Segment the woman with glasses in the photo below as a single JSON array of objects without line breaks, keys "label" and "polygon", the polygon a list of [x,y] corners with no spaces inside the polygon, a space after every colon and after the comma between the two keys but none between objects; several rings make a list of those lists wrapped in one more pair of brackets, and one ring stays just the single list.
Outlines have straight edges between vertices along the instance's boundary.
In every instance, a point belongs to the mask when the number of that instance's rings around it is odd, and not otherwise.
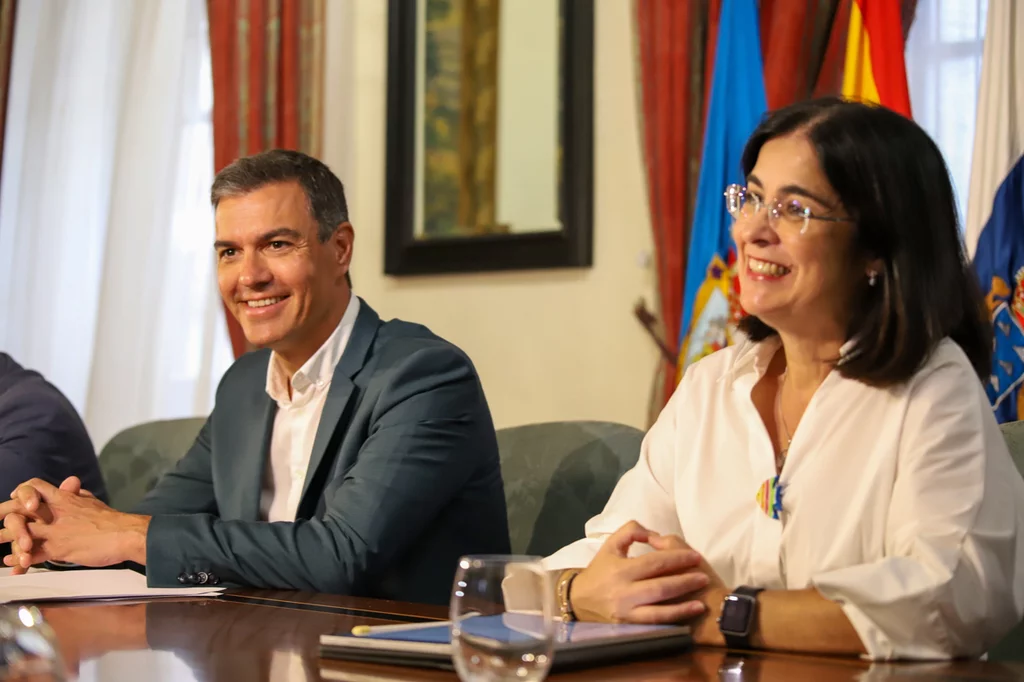
[{"label": "woman with glasses", "polygon": [[696,643],[889,658],[937,658],[982,654],[1020,620],[1024,608],[1024,480],[1015,468],[986,398],[993,338],[981,296],[965,257],[950,178],[936,144],[912,121],[883,108],[833,98],[797,104],[770,114],[749,139],[741,160],[745,183],[724,189],[736,244],[743,340],[690,366],[669,403],[644,440],[638,464],[622,477],[603,512],[586,524],[586,537],[549,557],[564,618],[637,622],[692,622]]}]

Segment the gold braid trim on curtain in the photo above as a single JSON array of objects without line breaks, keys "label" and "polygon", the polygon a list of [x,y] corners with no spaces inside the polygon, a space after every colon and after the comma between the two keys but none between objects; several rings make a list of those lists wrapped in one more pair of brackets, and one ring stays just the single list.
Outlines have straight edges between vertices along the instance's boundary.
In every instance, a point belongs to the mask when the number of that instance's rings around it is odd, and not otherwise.
[{"label": "gold braid trim on curtain", "polygon": [[319,157],[322,145],[324,58],[324,30],[325,0],[302,0],[302,16],[300,36],[301,60],[299,95],[300,102],[299,149],[312,156]]},{"label": "gold braid trim on curtain", "polygon": [[278,106],[281,66],[282,31],[281,0],[266,0],[266,15],[264,28],[265,40],[263,53],[264,65],[262,83],[263,98],[262,96],[263,118],[261,129],[261,149],[274,148],[277,137],[278,123]]},{"label": "gold braid trim on curtain", "polygon": [[234,43],[236,50],[234,57],[235,70],[237,79],[235,93],[236,103],[237,147],[234,151],[235,158],[250,154],[248,125],[250,106],[250,50],[251,46],[250,35],[250,0],[238,0],[236,7],[236,16],[234,24],[236,34]]}]

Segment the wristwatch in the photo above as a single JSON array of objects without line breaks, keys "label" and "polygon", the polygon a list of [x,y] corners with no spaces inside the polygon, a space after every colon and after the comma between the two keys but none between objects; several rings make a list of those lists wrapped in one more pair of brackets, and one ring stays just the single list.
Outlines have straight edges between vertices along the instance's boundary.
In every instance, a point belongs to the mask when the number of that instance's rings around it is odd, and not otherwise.
[{"label": "wristwatch", "polygon": [[723,602],[721,614],[718,620],[719,628],[729,648],[751,649],[751,635],[755,626],[757,614],[757,594],[764,589],[740,585],[732,593],[726,596]]},{"label": "wristwatch", "polygon": [[570,590],[573,581],[582,569],[569,569],[562,572],[559,576],[557,584],[557,595],[561,620],[566,623],[571,622],[576,620],[576,616],[572,608],[570,597]]}]

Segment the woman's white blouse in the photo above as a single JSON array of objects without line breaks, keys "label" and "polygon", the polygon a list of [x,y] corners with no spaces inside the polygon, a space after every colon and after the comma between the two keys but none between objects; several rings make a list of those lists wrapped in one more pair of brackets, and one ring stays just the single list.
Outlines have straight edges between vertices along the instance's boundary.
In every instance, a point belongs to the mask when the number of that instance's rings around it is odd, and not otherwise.
[{"label": "woman's white blouse", "polygon": [[895,388],[877,389],[831,372],[814,395],[795,432],[781,476],[783,510],[780,521],[771,519],[756,503],[757,488],[775,473],[773,445],[751,399],[751,391],[779,347],[779,341],[748,342],[719,351],[690,367],[664,411],[644,439],[638,464],[621,478],[602,513],[586,523],[586,536],[544,560],[549,569],[587,566],[605,537],[632,519],[661,534],[678,534],[705,557],[728,586],[750,585],[773,589],[815,588],[841,605],[872,658],[939,658],[983,653],[1020,620],[1024,607],[1024,480],[1014,466],[981,385],[963,351],[946,338],[911,380]]}]

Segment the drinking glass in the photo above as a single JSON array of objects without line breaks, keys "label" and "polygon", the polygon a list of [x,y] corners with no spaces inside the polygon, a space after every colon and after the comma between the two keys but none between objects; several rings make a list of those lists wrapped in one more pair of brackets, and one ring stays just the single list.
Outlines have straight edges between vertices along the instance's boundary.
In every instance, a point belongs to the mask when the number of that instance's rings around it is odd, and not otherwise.
[{"label": "drinking glass", "polygon": [[0,606],[0,680],[16,680],[20,682],[37,682],[63,681],[65,677],[65,668],[57,646],[56,637],[49,625],[45,623],[39,610],[32,606]]},{"label": "drinking glass", "polygon": [[555,616],[555,599],[551,579],[540,563],[540,557],[490,555],[486,556],[467,556],[460,559],[454,583],[450,608],[453,663],[462,682],[535,682],[546,678],[551,666],[556,625]]}]

